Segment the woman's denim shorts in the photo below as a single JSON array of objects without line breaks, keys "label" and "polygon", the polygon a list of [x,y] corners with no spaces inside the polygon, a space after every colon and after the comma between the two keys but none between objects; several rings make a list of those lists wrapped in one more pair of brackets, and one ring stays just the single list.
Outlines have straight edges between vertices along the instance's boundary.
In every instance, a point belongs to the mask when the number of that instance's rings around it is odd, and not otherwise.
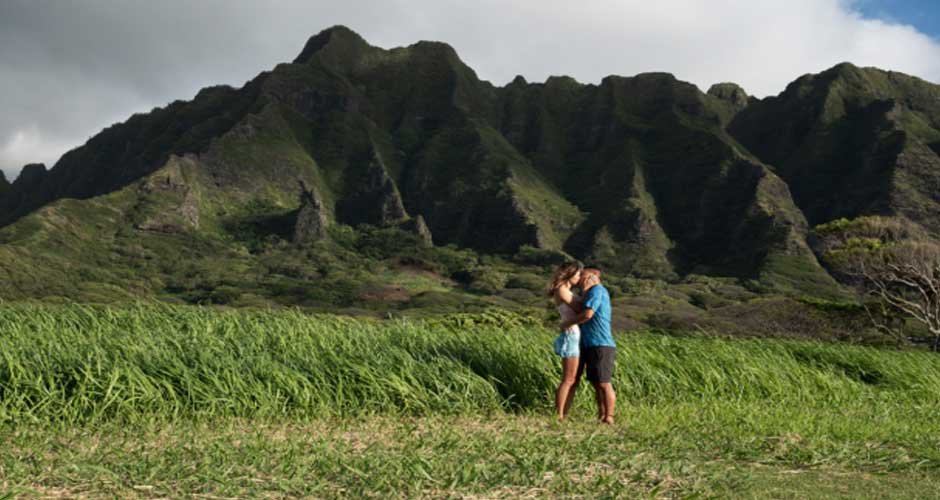
[{"label": "woman's denim shorts", "polygon": [[563,358],[576,357],[580,357],[580,351],[579,347],[580,341],[580,332],[568,332],[562,331],[553,343],[554,350],[556,354]]}]

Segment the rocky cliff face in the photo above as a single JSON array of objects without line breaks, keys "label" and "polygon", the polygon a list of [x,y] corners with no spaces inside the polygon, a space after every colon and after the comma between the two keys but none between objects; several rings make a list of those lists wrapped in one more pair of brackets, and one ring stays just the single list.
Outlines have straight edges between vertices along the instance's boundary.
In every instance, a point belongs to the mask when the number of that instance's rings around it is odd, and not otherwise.
[{"label": "rocky cliff face", "polygon": [[[543,85],[529,85],[517,80],[504,89],[503,132],[539,171],[545,172],[582,211],[591,214],[566,241],[565,250],[617,270],[655,276],[673,276],[690,272],[755,275],[772,254],[791,255],[815,267],[814,258],[801,241],[807,224],[790,199],[786,186],[768,167],[742,153],[721,126],[747,100],[732,89],[718,97],[702,94],[698,89],[667,74],[645,74],[630,78],[608,77],[599,86],[581,85],[570,79],[551,79]],[[737,94],[744,102],[733,101]]]},{"label": "rocky cliff face", "polygon": [[326,237],[325,226],[333,223],[404,228],[437,245],[454,244],[487,252],[513,253],[523,246],[562,251],[622,273],[667,278],[695,272],[811,285],[829,280],[804,242],[808,226],[843,216],[895,211],[929,226],[936,225],[940,110],[937,87],[906,76],[842,65],[822,74],[800,78],[778,97],[756,100],[735,84],[716,84],[706,93],[665,73],[606,78],[598,85],[582,84],[568,77],[553,77],[540,84],[519,77],[501,89],[479,79],[448,45],[430,41],[384,51],[342,26],[314,35],[292,63],[279,65],[240,88],[217,87],[203,90],[190,102],[176,102],[107,129],[61,159],[51,170],[32,165],[0,198],[0,226],[60,198],[86,199],[114,192],[132,200],[123,215],[137,230],[213,234],[240,217],[298,211],[294,241],[315,241]]},{"label": "rocky cliff face", "polygon": [[846,62],[818,75],[807,75],[790,84],[782,94],[753,103],[737,115],[728,131],[761,160],[773,166],[790,187],[795,200],[811,224],[818,224],[842,217],[850,218],[868,214],[901,215],[940,232],[937,191],[940,186],[940,172],[935,145],[940,138],[940,87],[906,75],[869,68],[858,68]]}]

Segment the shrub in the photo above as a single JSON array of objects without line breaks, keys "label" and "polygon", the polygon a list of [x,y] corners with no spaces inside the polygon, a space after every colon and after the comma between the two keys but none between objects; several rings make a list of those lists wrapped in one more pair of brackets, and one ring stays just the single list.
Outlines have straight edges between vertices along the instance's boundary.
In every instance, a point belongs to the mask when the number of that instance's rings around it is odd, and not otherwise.
[{"label": "shrub", "polygon": [[434,247],[430,249],[430,258],[441,265],[447,274],[453,275],[461,271],[467,270],[472,268],[478,264],[478,260],[476,254],[472,251],[459,249],[453,245],[449,245],[442,247]]},{"label": "shrub", "polygon": [[565,253],[554,250],[541,249],[526,245],[522,245],[512,259],[522,264],[546,267],[560,265],[573,259]]},{"label": "shrub", "polygon": [[508,288],[500,291],[500,296],[509,300],[522,304],[527,304],[531,303],[539,298],[539,295],[530,290],[519,288]]},{"label": "shrub", "polygon": [[226,305],[231,304],[237,301],[241,295],[241,290],[231,286],[220,286],[209,293],[207,298],[209,302],[213,304]]},{"label": "shrub", "polygon": [[549,279],[532,273],[518,273],[510,275],[506,283],[506,288],[522,289],[529,290],[538,293],[544,290]]},{"label": "shrub", "polygon": [[361,234],[353,247],[363,256],[375,259],[386,259],[398,255],[413,254],[422,243],[416,235],[401,230],[397,228],[378,228],[370,226],[359,226]]},{"label": "shrub", "polygon": [[478,268],[470,272],[471,280],[469,286],[471,291],[487,294],[495,294],[501,291],[506,285],[508,279],[505,273],[500,272],[491,268]]}]

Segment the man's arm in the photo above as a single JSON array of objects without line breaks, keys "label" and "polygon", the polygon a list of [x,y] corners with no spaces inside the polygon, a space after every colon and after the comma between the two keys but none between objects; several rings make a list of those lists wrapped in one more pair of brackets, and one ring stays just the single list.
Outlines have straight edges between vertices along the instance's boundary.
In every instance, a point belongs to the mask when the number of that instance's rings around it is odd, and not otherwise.
[{"label": "man's arm", "polygon": [[593,318],[594,314],[594,310],[589,308],[584,308],[574,319],[562,322],[561,327],[562,330],[566,330],[572,326],[576,324],[581,324],[585,323],[589,321]]},{"label": "man's arm", "polygon": [[596,293],[597,289],[592,287],[586,292],[582,305],[582,309],[573,320],[570,320],[562,322],[562,331],[576,324],[582,324],[588,322],[593,318],[597,305],[597,297]]}]

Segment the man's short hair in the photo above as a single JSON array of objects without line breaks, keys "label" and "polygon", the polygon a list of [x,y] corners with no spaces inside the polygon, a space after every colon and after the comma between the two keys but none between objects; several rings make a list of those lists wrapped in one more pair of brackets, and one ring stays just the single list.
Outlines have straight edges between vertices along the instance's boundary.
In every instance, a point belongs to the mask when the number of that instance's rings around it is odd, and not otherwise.
[{"label": "man's short hair", "polygon": [[594,275],[597,277],[598,281],[600,281],[602,276],[602,273],[600,269],[596,267],[592,267],[588,266],[589,267],[585,267],[582,271],[582,274],[590,275]]}]

